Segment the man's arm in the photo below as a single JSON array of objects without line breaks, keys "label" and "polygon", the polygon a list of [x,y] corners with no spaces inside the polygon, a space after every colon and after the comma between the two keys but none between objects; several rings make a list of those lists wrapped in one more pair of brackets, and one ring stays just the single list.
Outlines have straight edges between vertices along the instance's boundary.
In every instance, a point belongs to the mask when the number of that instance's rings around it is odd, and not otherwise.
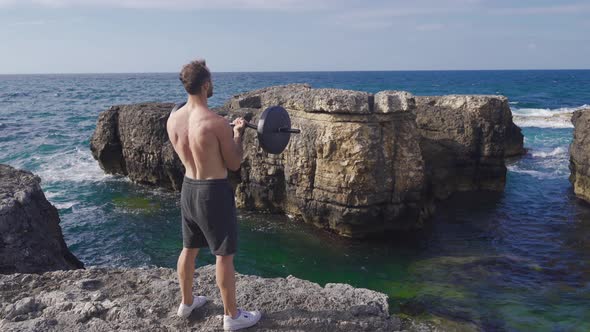
[{"label": "man's arm", "polygon": [[219,128],[219,134],[218,138],[220,143],[221,154],[227,168],[233,171],[237,171],[240,167],[243,156],[243,132],[246,121],[240,118],[235,121],[235,125],[232,136],[232,129],[225,119],[220,120]]}]

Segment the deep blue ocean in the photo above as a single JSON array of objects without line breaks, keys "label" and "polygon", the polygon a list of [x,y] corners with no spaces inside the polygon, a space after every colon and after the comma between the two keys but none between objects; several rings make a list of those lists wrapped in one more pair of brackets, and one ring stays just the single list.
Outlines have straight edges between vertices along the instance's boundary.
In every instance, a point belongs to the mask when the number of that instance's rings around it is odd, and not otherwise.
[{"label": "deep blue ocean", "polygon": [[[384,292],[390,295],[392,311],[425,317],[432,315],[475,324],[485,331],[590,331],[590,206],[575,199],[568,178],[568,147],[572,138],[572,127],[568,120],[537,117],[555,114],[566,114],[590,104],[590,71],[478,71],[214,73],[215,94],[210,106],[218,106],[233,94],[272,85],[291,83],[309,83],[314,87],[344,88],[374,92],[382,90],[406,90],[418,95],[462,94],[503,94],[509,98],[516,123],[522,127],[529,154],[508,162],[508,176],[505,193],[458,194],[439,205],[435,216],[423,231],[378,241],[361,242],[342,239],[281,216],[240,212],[240,251],[235,263],[239,272],[273,277],[292,275],[320,283],[343,282]],[[176,74],[0,75],[0,162],[32,171],[40,176],[46,196],[59,210],[66,241],[75,255],[88,266],[132,267],[155,266],[174,267],[181,247],[180,213],[177,194],[136,185],[121,177],[105,175],[91,156],[89,142],[99,113],[112,105],[147,101],[178,102],[184,100],[184,93]],[[199,265],[214,263],[213,257],[207,251],[199,257]]]}]

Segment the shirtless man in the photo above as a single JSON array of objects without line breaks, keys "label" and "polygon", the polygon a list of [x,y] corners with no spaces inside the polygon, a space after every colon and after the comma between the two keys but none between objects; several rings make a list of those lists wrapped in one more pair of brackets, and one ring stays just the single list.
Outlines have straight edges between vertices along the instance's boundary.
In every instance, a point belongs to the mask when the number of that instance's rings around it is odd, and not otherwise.
[{"label": "shirtless man", "polygon": [[168,135],[186,170],[181,193],[181,201],[183,248],[178,260],[178,275],[182,296],[182,301],[178,309],[178,315],[187,318],[193,310],[205,304],[207,298],[192,294],[195,261],[200,248],[209,247],[211,252],[216,256],[216,278],[224,306],[224,315],[223,322],[224,330],[237,330],[255,325],[262,315],[256,311],[245,311],[237,308],[236,302],[235,273],[233,260],[237,247],[237,223],[235,203],[233,191],[227,178],[227,169],[238,170],[243,156],[242,139],[246,121],[241,117],[234,121],[233,135],[230,125],[227,120],[208,109],[207,100],[214,93],[210,72],[204,60],[198,60],[185,65],[180,73],[180,78],[188,94],[187,104],[170,115],[167,124]]}]

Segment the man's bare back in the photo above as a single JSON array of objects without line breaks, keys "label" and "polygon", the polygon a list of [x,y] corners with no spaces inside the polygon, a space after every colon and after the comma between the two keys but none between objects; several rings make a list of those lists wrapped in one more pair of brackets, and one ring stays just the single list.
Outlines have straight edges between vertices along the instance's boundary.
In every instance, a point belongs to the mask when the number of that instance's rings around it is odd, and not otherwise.
[{"label": "man's bare back", "polygon": [[232,130],[227,120],[211,111],[206,106],[189,103],[170,115],[167,125],[168,134],[174,148],[186,169],[185,175],[192,179],[221,179],[227,177],[227,169],[235,170],[239,168],[243,153],[240,140],[244,119],[235,120],[238,127],[232,135]]}]

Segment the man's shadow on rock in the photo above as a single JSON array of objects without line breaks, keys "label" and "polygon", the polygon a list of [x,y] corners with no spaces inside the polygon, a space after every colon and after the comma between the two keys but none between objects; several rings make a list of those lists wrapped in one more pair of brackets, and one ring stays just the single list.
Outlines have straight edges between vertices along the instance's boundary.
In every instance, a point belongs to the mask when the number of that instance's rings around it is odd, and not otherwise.
[{"label": "man's shadow on rock", "polygon": [[210,302],[208,302],[202,307],[192,311],[191,315],[188,317],[187,321],[189,325],[193,325],[201,323],[211,317],[216,317],[220,315],[220,313],[224,313],[224,306]]}]

